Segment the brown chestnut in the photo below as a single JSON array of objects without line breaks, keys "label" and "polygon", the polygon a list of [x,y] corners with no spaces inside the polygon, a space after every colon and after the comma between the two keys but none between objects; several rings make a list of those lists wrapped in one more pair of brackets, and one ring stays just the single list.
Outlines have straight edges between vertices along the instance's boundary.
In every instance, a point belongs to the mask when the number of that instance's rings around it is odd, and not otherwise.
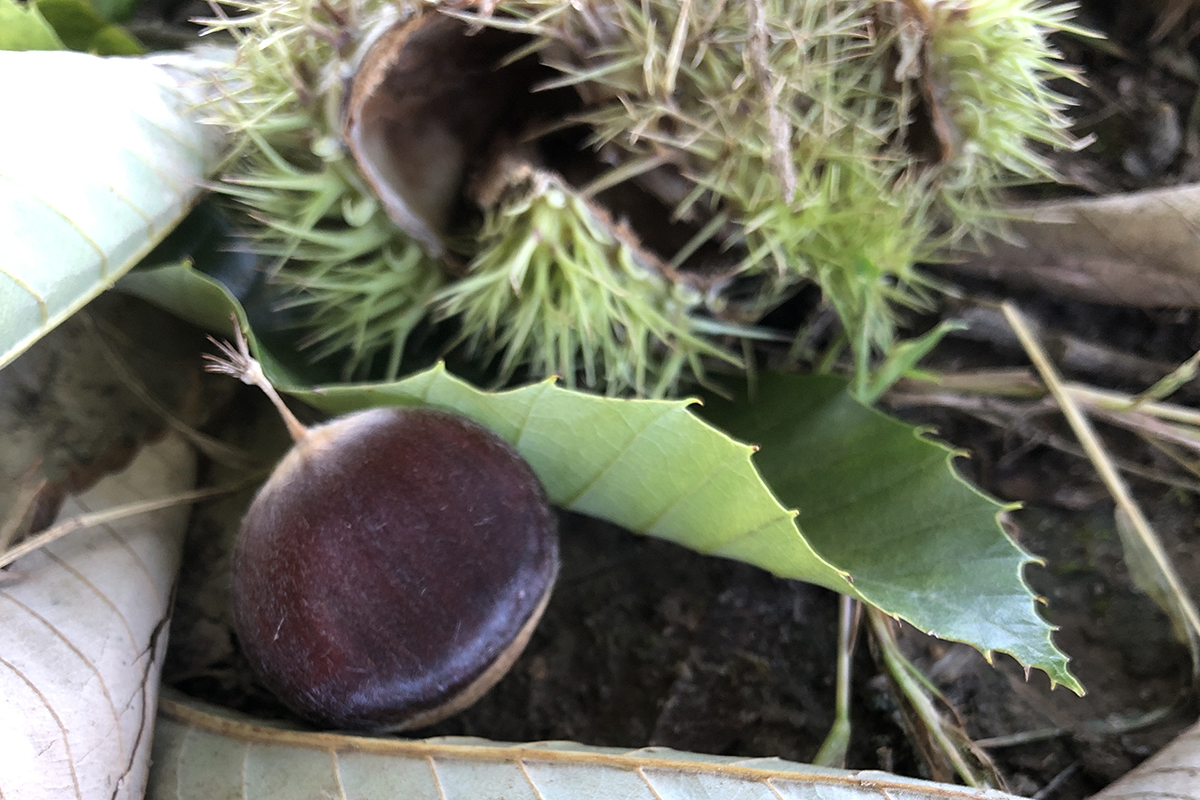
[{"label": "brown chestnut", "polygon": [[[499,436],[462,416],[426,408],[388,407],[355,413],[307,430],[280,403],[297,442],[260,490],[244,518],[233,556],[233,611],[240,644],[260,678],[288,707],[319,725],[358,730],[397,730],[431,724],[470,705],[503,676],[526,644],[548,600],[558,567],[555,517],[537,477],[521,456]],[[262,371],[231,358],[215,368],[256,384]],[[227,353],[251,361],[248,354]]]}]

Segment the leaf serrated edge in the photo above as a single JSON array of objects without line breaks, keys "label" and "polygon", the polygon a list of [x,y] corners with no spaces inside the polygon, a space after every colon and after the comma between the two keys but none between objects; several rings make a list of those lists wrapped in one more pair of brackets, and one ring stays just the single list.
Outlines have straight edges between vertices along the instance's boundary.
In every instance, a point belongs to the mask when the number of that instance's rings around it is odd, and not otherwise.
[{"label": "leaf serrated edge", "polygon": [[982,649],[970,642],[963,642],[979,650],[989,665],[993,665],[994,652],[1004,653],[1016,659],[1022,666],[1028,679],[1031,668],[1037,668],[1046,674],[1052,691],[1059,683],[1081,697],[1086,694],[1086,690],[1069,668],[1070,657],[1053,642],[1052,634],[1061,628],[1046,621],[1037,612],[1037,605],[1048,606],[1048,601],[1036,593],[1025,578],[1024,569],[1030,564],[1045,565],[1045,559],[1030,552],[1011,536],[1004,526],[1003,519],[1005,515],[1022,508],[1021,502],[1001,502],[988,495],[962,476],[956,468],[954,458],[969,458],[970,454],[962,448],[952,447],[932,437],[932,429],[928,426],[913,426],[913,434],[918,440],[931,445],[943,451],[946,470],[953,479],[978,497],[995,507],[993,519],[1001,535],[1014,549],[1018,558],[1017,571],[1018,580],[1027,592],[1033,605],[1034,616],[1043,621],[1045,641],[1051,652],[1062,658],[1060,669],[1053,673],[1044,665],[1027,665],[1015,654],[1008,650],[998,648]]}]

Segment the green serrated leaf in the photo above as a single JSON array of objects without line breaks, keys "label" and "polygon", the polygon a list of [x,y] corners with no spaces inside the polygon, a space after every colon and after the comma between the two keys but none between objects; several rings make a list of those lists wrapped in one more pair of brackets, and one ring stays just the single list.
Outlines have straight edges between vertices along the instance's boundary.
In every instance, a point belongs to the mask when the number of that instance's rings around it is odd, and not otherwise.
[{"label": "green serrated leaf", "polygon": [[86,0],[36,0],[35,7],[52,27],[67,47],[72,50],[103,55],[139,55],[143,50],[131,36],[102,18]]},{"label": "green serrated leaf", "polygon": [[[52,27],[36,8],[18,4],[13,0],[0,0],[0,51],[54,51],[67,49]],[[11,77],[12,73],[4,73]]]},{"label": "green serrated leaf", "polygon": [[[194,71],[208,70],[210,62],[181,54],[172,62],[112,59],[67,52],[0,52],[0,75],[20,77],[0,83],[0,105],[11,124],[0,125],[0,368],[113,282],[152,248],[184,215],[200,194],[201,182],[218,154],[212,128],[202,127],[190,112],[198,98],[184,95],[200,84]],[[0,32],[8,30],[0,19]]]},{"label": "green serrated leaf", "polygon": [[1066,657],[1051,643],[1051,628],[1036,612],[1036,599],[1020,574],[1032,558],[1005,534],[997,519],[1004,507],[963,481],[952,468],[953,450],[924,438],[917,429],[860,404],[847,390],[846,382],[833,376],[761,375],[751,400],[743,393],[734,400],[706,399],[705,417],[735,437],[762,445],[754,463],[783,504],[800,509],[797,521],[806,538],[826,560],[848,573],[856,589],[867,601],[937,637],[969,643],[985,653],[1008,652],[1024,665],[1045,670],[1052,680],[1082,693],[1082,687],[1068,669]]},{"label": "green serrated leaf", "polygon": [[[706,553],[746,561],[781,576],[816,583],[865,600],[936,635],[973,644],[984,652],[1005,651],[1076,690],[1080,687],[1049,640],[1050,629],[1033,610],[1034,600],[1019,574],[1028,557],[1005,536],[995,520],[1002,507],[961,481],[949,466],[950,450],[920,438],[916,429],[862,406],[849,395],[845,380],[824,376],[763,375],[754,403],[712,400],[707,417],[743,440],[765,444],[752,463],[753,449],[692,415],[689,401],[619,400],[561,388],[548,381],[508,391],[486,393],[450,375],[441,365],[390,384],[307,387],[288,382],[296,376],[279,372],[279,360],[257,343],[255,351],[270,378],[292,394],[332,415],[387,404],[426,404],[459,412],[487,426],[512,443],[533,466],[553,503]],[[133,273],[120,286],[216,331],[231,331],[231,312],[245,325],[244,313],[222,286],[188,267],[175,266]],[[801,509],[800,526],[778,498]]]}]

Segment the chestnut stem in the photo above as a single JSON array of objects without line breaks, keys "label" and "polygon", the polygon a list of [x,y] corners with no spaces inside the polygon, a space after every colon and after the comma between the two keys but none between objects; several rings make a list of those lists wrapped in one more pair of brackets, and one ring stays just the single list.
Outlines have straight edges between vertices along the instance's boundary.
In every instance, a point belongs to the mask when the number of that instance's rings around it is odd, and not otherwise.
[{"label": "chestnut stem", "polygon": [[209,362],[205,367],[207,371],[232,376],[249,385],[257,386],[273,403],[284,422],[293,440],[298,443],[308,435],[308,428],[301,423],[286,405],[265,375],[259,362],[251,356],[245,337],[235,317],[234,322],[236,348],[227,342],[221,342],[210,336],[209,340],[221,351],[223,357],[209,354],[204,355],[205,360]]}]

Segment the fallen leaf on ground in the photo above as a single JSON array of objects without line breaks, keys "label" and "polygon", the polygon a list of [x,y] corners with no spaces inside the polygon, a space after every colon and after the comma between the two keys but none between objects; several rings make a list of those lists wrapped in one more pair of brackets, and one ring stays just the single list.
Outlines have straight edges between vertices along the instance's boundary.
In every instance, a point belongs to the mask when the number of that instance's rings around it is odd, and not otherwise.
[{"label": "fallen leaf on ground", "polygon": [[1200,307],[1200,185],[1185,186],[1115,195],[1097,199],[1075,199],[1028,205],[1015,210],[1018,220],[1013,225],[1014,243],[993,241],[988,254],[969,257],[953,269],[1021,287],[1030,287],[1085,301],[1140,307]]},{"label": "fallen leaf on ground", "polygon": [[1200,799],[1200,723],[1185,731],[1158,753],[1123,777],[1093,796],[1091,800],[1195,800]]},{"label": "fallen leaf on ground", "polygon": [[[76,533],[16,562],[0,587],[0,707],[0,797],[10,800],[81,798],[141,798],[144,793],[161,662],[166,646],[166,624],[189,508],[178,506]],[[194,484],[195,456],[185,441],[173,434],[142,451],[127,470],[104,479],[91,490],[64,503],[59,519],[177,492]]]},{"label": "fallen leaf on ground", "polygon": [[704,755],[654,747],[635,749],[592,747],[569,742],[501,743],[466,737],[408,740],[316,733],[258,723],[232,713],[197,705],[175,695],[163,702],[155,738],[153,768],[146,800],[175,800],[223,798],[304,800],[322,798],[404,798],[408,800],[683,800],[736,797],[741,800],[809,800],[834,797],[844,800],[1012,800],[1011,794],[916,780],[877,771],[852,772],[767,758]]}]

